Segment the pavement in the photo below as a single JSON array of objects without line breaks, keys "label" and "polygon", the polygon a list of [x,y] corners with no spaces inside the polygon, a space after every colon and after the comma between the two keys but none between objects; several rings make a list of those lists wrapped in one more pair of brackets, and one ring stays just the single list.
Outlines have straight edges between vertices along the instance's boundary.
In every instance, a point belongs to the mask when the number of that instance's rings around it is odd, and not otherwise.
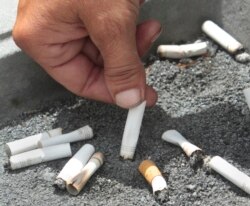
[{"label": "pavement", "polygon": [[[24,112],[39,109],[41,106],[60,99],[70,98],[72,95],[54,81],[34,62],[22,52],[17,47],[12,40],[11,33],[15,20],[18,0],[0,0],[1,5],[0,10],[0,69],[1,73],[0,78],[0,118],[2,122],[13,119]],[[149,53],[155,53],[157,45],[168,43],[182,43],[196,40],[201,34],[201,25],[205,20],[210,19],[214,21],[225,29],[234,36],[246,46],[250,50],[250,19],[249,15],[250,5],[248,0],[243,0],[240,2],[232,0],[191,0],[187,1],[183,0],[174,1],[170,0],[146,0],[141,10],[139,22],[152,18],[157,19],[162,23],[163,29],[162,34]]]},{"label": "pavement", "polygon": [[[135,158],[132,162],[119,159],[119,153],[122,135],[126,119],[127,111],[114,106],[83,99],[70,94],[58,85],[43,72],[41,68],[24,54],[14,45],[10,36],[11,26],[14,21],[15,8],[17,1],[0,0],[5,7],[0,9],[0,19],[5,19],[1,25],[0,44],[0,93],[1,97],[0,148],[0,206],[53,205],[159,205],[152,195],[151,188],[140,174],[137,168],[142,160],[149,158],[155,162],[163,173],[167,181],[169,189],[169,198],[165,205],[181,206],[206,205],[211,206],[217,205],[226,206],[230,205],[245,206],[250,206],[250,196],[219,175],[203,167],[197,168],[191,167],[190,162],[181,149],[162,141],[161,136],[163,132],[169,129],[176,129],[192,142],[204,150],[207,155],[219,155],[250,176],[250,110],[247,105],[242,92],[244,88],[250,87],[250,65],[237,63],[234,59],[223,50],[219,50],[214,57],[199,57],[182,63],[175,61],[161,60],[150,54],[150,60],[154,63],[147,67],[147,81],[158,91],[159,99],[155,107],[147,109],[145,113]],[[65,191],[59,191],[52,186],[55,178],[68,159],[59,160],[40,164],[14,171],[4,171],[3,164],[7,158],[4,149],[5,143],[57,127],[62,126],[64,134],[88,124],[93,128],[95,136],[92,140],[72,144],[72,149],[74,153],[84,144],[88,142],[94,145],[97,151],[102,151],[106,157],[105,164],[91,179],[81,193],[76,197],[71,196]],[[243,15],[249,5],[243,0],[240,5],[230,0],[232,15],[237,15],[237,19],[246,18],[234,31],[242,31],[249,19],[232,10],[240,6]],[[221,9],[227,6],[223,0],[222,4],[218,3],[214,9]],[[154,9],[161,1],[155,4],[151,1],[147,1]],[[188,4],[173,8],[187,8]],[[181,20],[177,25],[185,25]],[[209,5],[209,0],[203,2]],[[149,15],[151,10],[147,10]]]},{"label": "pavement", "polygon": [[[186,138],[204,150],[207,155],[219,155],[250,176],[250,111],[245,101],[242,90],[250,86],[250,67],[236,62],[225,52],[219,51],[215,57],[197,58],[187,69],[177,62],[156,60],[148,69],[148,83],[158,91],[159,99],[156,106],[146,110],[141,130],[140,137],[134,161],[125,161],[120,159],[119,154],[123,131],[126,119],[127,111],[117,107],[73,97],[67,100],[58,101],[47,105],[39,111],[31,113],[24,113],[20,116],[0,129],[0,194],[1,206],[18,205],[73,205],[160,205],[155,201],[150,187],[138,171],[138,167],[141,161],[150,158],[155,162],[163,173],[168,183],[169,198],[165,205],[181,206],[206,205],[227,205],[248,206],[250,202],[250,196],[217,174],[202,167],[196,169],[191,166],[190,161],[180,149],[161,140],[162,133],[169,129],[176,129]],[[53,187],[54,180],[68,159],[59,160],[40,164],[14,171],[4,171],[2,164],[7,158],[3,148],[5,143],[60,126],[64,129],[64,134],[88,124],[93,128],[95,136],[92,140],[72,144],[73,154],[85,143],[93,144],[97,151],[104,152],[106,159],[104,165],[91,179],[81,193],[76,197],[71,196],[65,191],[59,191]]]}]

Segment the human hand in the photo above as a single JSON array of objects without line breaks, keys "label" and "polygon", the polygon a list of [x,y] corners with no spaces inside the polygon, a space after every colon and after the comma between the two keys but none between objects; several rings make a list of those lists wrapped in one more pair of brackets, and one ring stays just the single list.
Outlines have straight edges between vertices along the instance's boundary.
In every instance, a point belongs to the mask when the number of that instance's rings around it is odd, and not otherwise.
[{"label": "human hand", "polygon": [[75,94],[88,98],[109,103],[114,103],[124,108],[129,108],[134,106],[146,99],[148,107],[154,105],[157,99],[157,94],[152,88],[146,85],[145,75],[145,71],[140,59],[160,33],[161,27],[157,21],[147,21],[140,25],[136,26],[141,0],[97,0],[93,1],[89,0],[31,0],[19,0],[17,19],[13,31],[13,37],[17,45],[38,63],[58,82]]}]

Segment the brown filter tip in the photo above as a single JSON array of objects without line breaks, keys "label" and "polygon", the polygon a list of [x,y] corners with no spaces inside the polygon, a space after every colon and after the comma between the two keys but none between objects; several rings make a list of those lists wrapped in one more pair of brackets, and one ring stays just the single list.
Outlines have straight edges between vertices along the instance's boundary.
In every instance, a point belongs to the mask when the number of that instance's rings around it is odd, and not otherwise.
[{"label": "brown filter tip", "polygon": [[146,160],[142,161],[138,168],[140,172],[145,178],[150,185],[151,185],[151,183],[154,178],[154,177],[158,176],[162,176],[162,175],[158,168],[153,161],[149,160]]}]

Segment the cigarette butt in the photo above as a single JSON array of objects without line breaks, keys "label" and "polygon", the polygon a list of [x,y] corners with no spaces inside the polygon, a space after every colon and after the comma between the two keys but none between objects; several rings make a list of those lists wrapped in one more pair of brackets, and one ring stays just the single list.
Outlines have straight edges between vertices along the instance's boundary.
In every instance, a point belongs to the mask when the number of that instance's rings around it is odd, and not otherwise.
[{"label": "cigarette butt", "polygon": [[30,151],[15,155],[10,157],[9,162],[9,168],[13,170],[33,165],[54,160],[63,158],[68,157],[72,155],[71,151],[70,144],[60,144],[62,145],[58,145],[39,149],[32,150]]},{"label": "cigarette butt", "polygon": [[57,137],[49,139],[46,139],[38,141],[38,146],[39,148],[46,147],[53,145],[61,144],[65,143],[69,143],[79,141],[90,139],[93,137],[93,131],[91,127],[87,125],[88,126],[85,126],[69,133],[57,136]]},{"label": "cigarette butt", "polygon": [[208,20],[203,23],[202,28],[203,32],[205,33],[216,42],[229,52],[229,53],[234,54],[238,51],[242,49],[243,49],[243,45],[239,42],[233,37],[225,31],[212,21]]},{"label": "cigarette butt", "polygon": [[242,172],[222,158],[218,156],[216,156],[212,158],[211,159],[208,163],[209,167],[211,168],[218,173],[237,186],[247,193],[250,194],[250,177],[246,175],[246,174]]},{"label": "cigarette butt", "polygon": [[191,57],[203,55],[208,53],[208,43],[206,42],[201,42],[199,43],[188,44],[182,45],[160,45],[157,50],[157,52],[161,58],[162,57],[169,58],[178,59]]},{"label": "cigarette butt", "polygon": [[84,167],[94,153],[95,149],[93,145],[89,144],[85,144],[85,145],[81,147],[81,148],[65,165],[58,175],[56,179],[55,184],[56,185],[61,189],[64,189],[66,184],[70,184],[72,181]]},{"label": "cigarette butt", "polygon": [[147,182],[151,185],[153,190],[153,194],[155,194],[155,192],[160,191],[167,188],[167,184],[160,171],[153,161],[149,160],[145,160],[143,161],[142,161],[138,168],[140,173],[143,175]]},{"label": "cigarette butt", "polygon": [[78,195],[80,192],[84,187],[93,174],[102,166],[104,161],[104,157],[103,153],[99,152],[98,152],[94,154],[89,161],[84,167],[80,173],[72,180],[72,183],[66,185],[67,190],[70,194],[74,195]]},{"label": "cigarette butt", "polygon": [[51,130],[41,133],[34,135],[21,139],[7,143],[6,142],[5,149],[5,150],[8,156],[11,156],[25,152],[36,149],[37,148],[38,141],[48,139],[62,134],[62,128],[58,128]]},{"label": "cigarette butt", "polygon": [[124,158],[125,159],[133,159],[137,145],[138,140],[142,121],[146,105],[146,101],[144,101],[144,102],[137,106],[133,108],[129,109],[124,131],[122,140],[120,152],[120,156]]},{"label": "cigarette butt", "polygon": [[173,130],[169,130],[165,132],[164,132],[162,136],[162,138],[163,140],[173,144],[181,147],[188,157],[189,157],[196,151],[201,150],[200,148],[195,145],[191,143],[178,132],[179,131]]}]

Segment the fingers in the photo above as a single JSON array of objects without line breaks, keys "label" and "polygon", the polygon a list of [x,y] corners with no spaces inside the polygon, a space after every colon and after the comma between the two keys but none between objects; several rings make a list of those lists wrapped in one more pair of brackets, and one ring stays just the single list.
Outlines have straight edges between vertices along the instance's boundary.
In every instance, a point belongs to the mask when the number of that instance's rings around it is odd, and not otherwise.
[{"label": "fingers", "polygon": [[136,23],[139,10],[139,1],[130,0],[112,1],[104,0],[97,5],[90,1],[83,1],[82,8],[84,10],[80,10],[80,16],[83,21],[89,33],[90,37],[99,50],[104,60],[104,75],[105,81],[111,96],[116,104],[124,108],[130,108],[142,102],[145,98],[145,90],[146,86],[144,69],[139,57],[136,44]]},{"label": "fingers", "polygon": [[161,25],[158,21],[154,20],[150,20],[146,21],[137,26],[136,38],[138,53],[140,57],[141,57],[146,54],[146,53],[152,45],[157,38],[158,38],[161,33]]},{"label": "fingers", "polygon": [[47,72],[58,82],[72,92],[78,95],[91,99],[108,103],[114,103],[112,98],[108,90],[104,79],[103,70],[100,68],[95,66],[86,56],[82,54],[78,54],[78,55],[68,62],[62,65],[52,68],[46,68]]},{"label": "fingers", "polygon": [[155,90],[151,87],[147,85],[146,88],[146,96],[145,94],[146,98],[147,106],[150,107],[154,106],[156,104],[158,97],[158,96]]},{"label": "fingers", "polygon": [[93,43],[89,38],[87,38],[83,47],[82,48],[82,52],[93,62],[97,65],[101,67],[103,67],[103,59],[101,54],[99,50]]},{"label": "fingers", "polygon": [[[159,22],[155,20],[150,20],[144,22],[137,26],[136,33],[137,50],[140,57],[141,57],[146,54],[146,53],[160,34],[161,32],[161,26]],[[99,66],[103,66],[103,59],[101,54],[98,48],[94,45],[92,41],[88,38],[85,42],[82,51],[86,56],[96,64]]]}]

